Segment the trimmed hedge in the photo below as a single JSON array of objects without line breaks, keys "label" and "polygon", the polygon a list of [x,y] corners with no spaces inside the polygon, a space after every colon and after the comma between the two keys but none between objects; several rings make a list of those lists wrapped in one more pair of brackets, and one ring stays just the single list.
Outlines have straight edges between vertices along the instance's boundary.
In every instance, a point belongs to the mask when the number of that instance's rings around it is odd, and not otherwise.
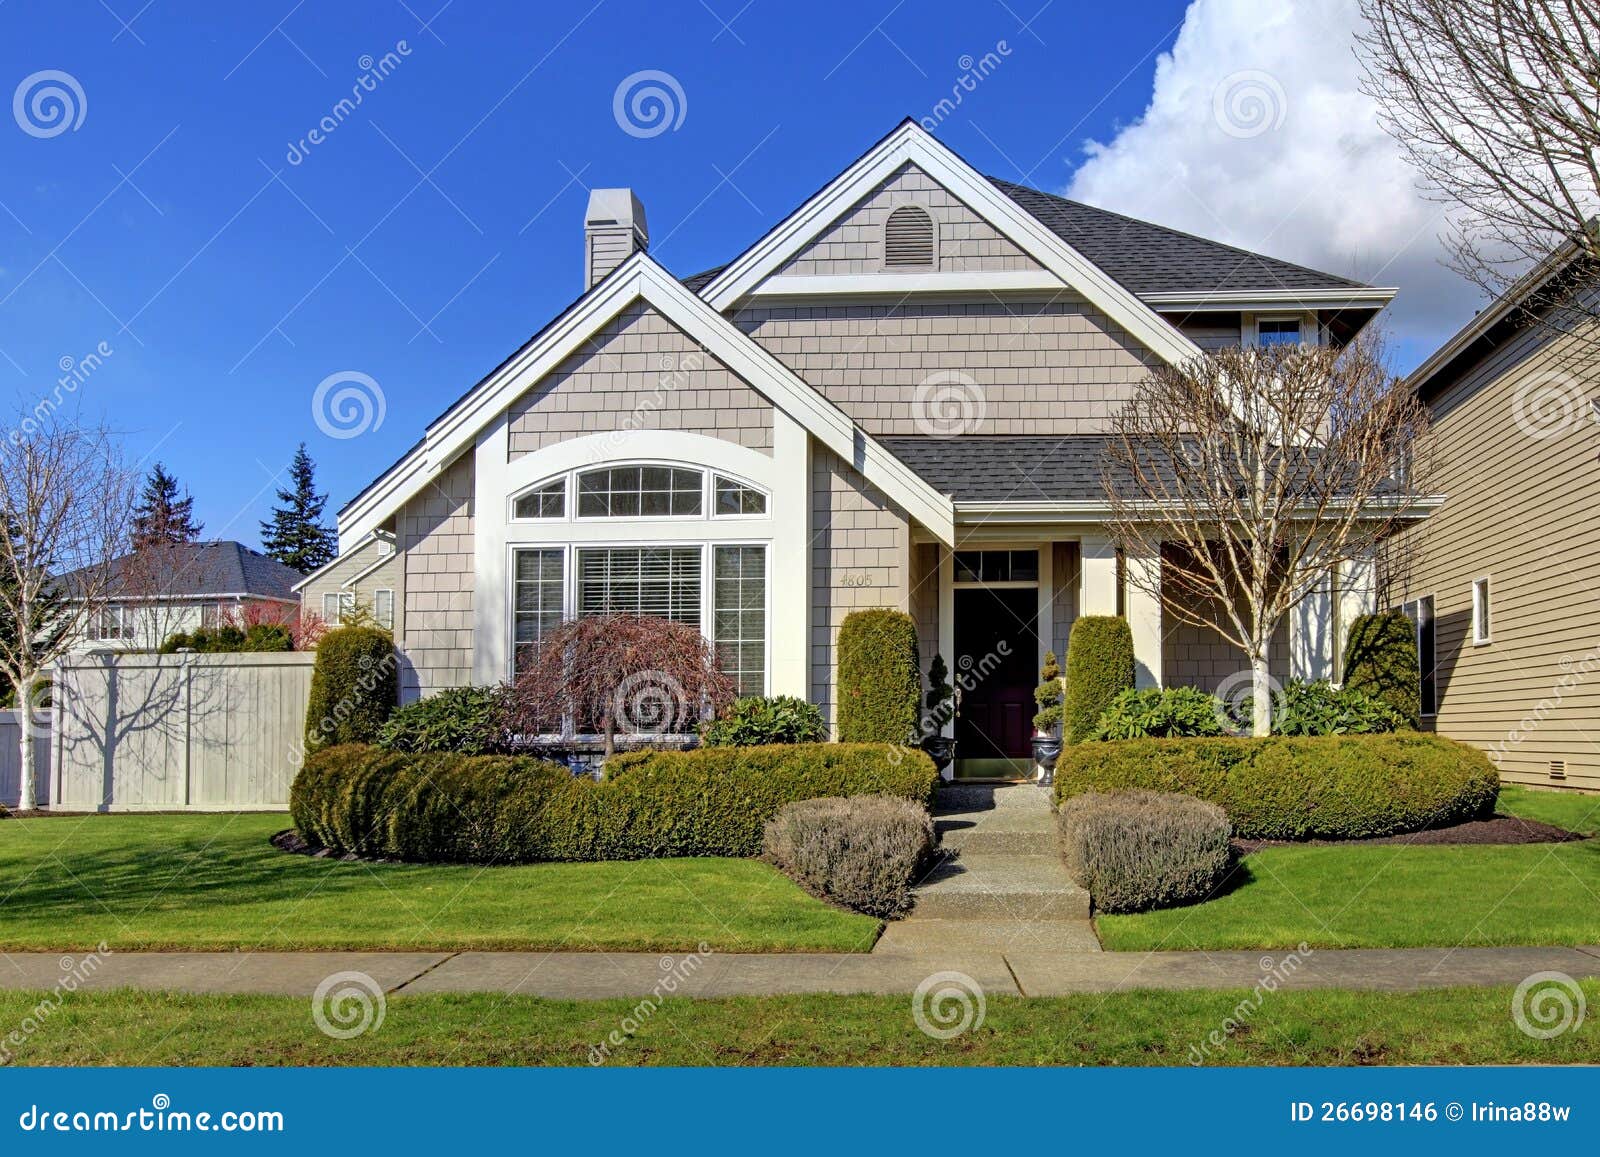
[{"label": "trimmed hedge", "polygon": [[612,757],[603,782],[576,777],[563,765],[527,756],[469,756],[451,753],[407,754],[359,744],[327,748],[309,758],[291,787],[290,810],[296,827],[308,841],[342,852],[420,862],[508,863],[617,860],[687,856],[751,857],[760,853],[764,826],[785,803],[829,796],[888,795],[927,804],[939,779],[927,755],[880,745],[802,744],[775,747],[715,748],[684,752],[637,752]]},{"label": "trimmed hedge", "polygon": [[1352,622],[1345,652],[1344,688],[1363,692],[1388,704],[1414,729],[1420,719],[1420,681],[1415,629],[1411,621],[1400,610],[1360,615]]},{"label": "trimmed hedge", "polygon": [[837,723],[840,742],[903,744],[915,742],[919,729],[919,704],[923,690],[915,622],[908,613],[882,608],[850,612],[840,627],[837,644]]},{"label": "trimmed hedge", "polygon": [[1075,795],[1063,803],[1058,814],[1063,857],[1070,874],[1089,892],[1096,908],[1104,912],[1131,912],[1190,903],[1208,898],[1224,880],[1233,864],[1229,819],[1220,807],[1190,796],[1139,790]]},{"label": "trimmed hedge", "polygon": [[1140,739],[1065,748],[1056,769],[1056,798],[1063,801],[1079,794],[1138,788],[1189,795],[1218,804],[1227,812],[1237,837],[1252,839],[1356,839],[1401,834],[1492,815],[1498,792],[1498,775],[1488,758],[1477,748],[1432,735],[1398,731],[1390,734],[1313,737]]},{"label": "trimmed hedge", "polygon": [[372,742],[396,707],[398,696],[398,663],[392,637],[387,631],[368,627],[343,627],[327,632],[318,643],[308,702],[305,733],[308,752],[333,745]]},{"label": "trimmed hedge", "polygon": [[935,830],[931,814],[921,804],[887,796],[859,796],[851,798],[824,798],[786,803],[764,829],[763,858],[818,898],[880,919],[896,916],[912,905],[911,890],[921,866],[934,854]]},{"label": "trimmed hedge", "polygon": [[1102,714],[1122,692],[1133,688],[1135,679],[1135,659],[1130,627],[1124,618],[1117,616],[1081,616],[1072,625],[1068,644],[1064,712],[1064,736],[1068,744],[1078,744],[1095,733]]}]

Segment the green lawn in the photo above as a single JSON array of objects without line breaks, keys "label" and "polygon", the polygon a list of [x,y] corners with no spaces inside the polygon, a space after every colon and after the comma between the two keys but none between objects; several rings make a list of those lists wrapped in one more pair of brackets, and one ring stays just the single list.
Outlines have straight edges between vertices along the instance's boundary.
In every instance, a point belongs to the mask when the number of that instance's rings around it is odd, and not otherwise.
[{"label": "green lawn", "polygon": [[[1202,904],[1135,915],[1096,918],[1104,947],[1115,950],[1285,948],[1304,941],[1315,947],[1406,947],[1476,945],[1600,945],[1600,839],[1582,843],[1515,846],[1445,846],[1273,847],[1247,857],[1224,894]],[[1600,828],[1600,797],[1507,788],[1502,792],[1499,810],[1587,833]]]},{"label": "green lawn", "polygon": [[[1193,1063],[1192,1049],[1235,1013],[1246,993],[1190,991],[1082,995],[1064,998],[990,997],[982,1024],[948,1042],[928,1038],[914,1025],[911,996],[810,996],[667,1001],[611,1050],[607,1063],[621,1065],[1171,1065]],[[348,1042],[329,1039],[314,1027],[309,999],[278,997],[79,992],[68,997],[15,1052],[15,1063],[46,1065],[585,1065],[593,1047],[637,1013],[638,1001],[560,1002],[497,995],[392,997],[380,1026]],[[1455,989],[1406,994],[1284,990],[1271,995],[1205,1063],[1325,1065],[1538,1063],[1600,1063],[1600,1026],[1592,1017],[1578,1029],[1544,1042],[1527,1037],[1513,1025],[1510,989]],[[0,1023],[21,1024],[39,995],[0,991]],[[1600,1004],[1600,983],[1583,985],[1590,1008]]]},{"label": "green lawn", "polygon": [[0,950],[83,950],[103,941],[118,949],[533,949],[688,950],[705,941],[718,951],[867,951],[875,939],[878,921],[825,906],[763,863],[729,858],[493,867],[347,863],[282,853],[267,840],[289,823],[285,815],[107,815],[0,821]]}]

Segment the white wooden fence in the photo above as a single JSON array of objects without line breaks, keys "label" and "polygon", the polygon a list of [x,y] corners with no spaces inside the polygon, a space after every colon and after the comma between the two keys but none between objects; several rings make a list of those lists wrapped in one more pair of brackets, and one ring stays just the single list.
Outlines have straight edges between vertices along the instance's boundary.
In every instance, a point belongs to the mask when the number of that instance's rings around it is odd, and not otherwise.
[{"label": "white wooden fence", "polygon": [[[303,752],[303,731],[314,657],[310,652],[206,655],[76,655],[62,661],[55,670],[49,736],[36,742],[47,754],[41,760],[40,804],[59,810],[225,810],[239,808],[283,809]],[[0,725],[0,801],[16,802],[17,723],[6,733]]]},{"label": "white wooden fence", "polygon": [[[21,733],[23,712],[19,710],[0,710],[0,804],[15,808],[20,797]],[[34,715],[34,778],[36,799],[45,799],[50,781],[50,712],[37,710]]]}]

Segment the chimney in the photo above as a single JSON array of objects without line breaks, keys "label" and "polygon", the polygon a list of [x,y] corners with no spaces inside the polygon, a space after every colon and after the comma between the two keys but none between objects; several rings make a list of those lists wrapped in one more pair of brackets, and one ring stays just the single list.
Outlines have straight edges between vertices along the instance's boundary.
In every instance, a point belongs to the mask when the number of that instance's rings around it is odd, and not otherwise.
[{"label": "chimney", "polygon": [[647,249],[649,237],[643,206],[629,188],[614,189],[595,189],[591,191],[585,216],[585,290],[591,288],[637,251]]}]

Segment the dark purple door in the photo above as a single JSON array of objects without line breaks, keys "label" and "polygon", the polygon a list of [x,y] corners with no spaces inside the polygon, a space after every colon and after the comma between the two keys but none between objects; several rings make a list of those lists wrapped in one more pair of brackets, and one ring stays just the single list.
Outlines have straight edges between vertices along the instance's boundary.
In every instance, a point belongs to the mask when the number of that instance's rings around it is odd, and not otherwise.
[{"label": "dark purple door", "polygon": [[958,759],[1026,759],[1031,755],[1032,717],[1036,710],[1032,692],[1038,680],[1037,590],[1033,588],[958,588],[954,593],[954,628],[956,659],[952,671],[952,683],[959,688],[960,704],[955,729]]}]

